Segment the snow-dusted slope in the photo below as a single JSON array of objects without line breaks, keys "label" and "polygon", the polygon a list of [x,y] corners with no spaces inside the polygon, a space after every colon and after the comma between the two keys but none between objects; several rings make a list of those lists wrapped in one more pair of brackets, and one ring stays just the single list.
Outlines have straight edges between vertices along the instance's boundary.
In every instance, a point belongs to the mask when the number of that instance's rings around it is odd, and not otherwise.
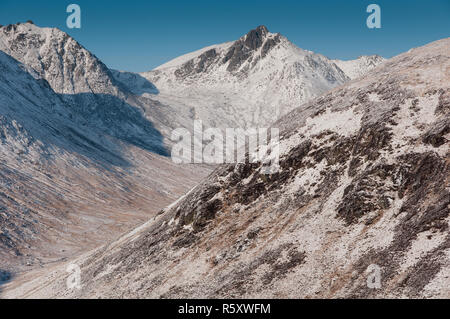
[{"label": "snow-dusted slope", "polygon": [[131,92],[134,94],[141,95],[145,93],[154,94],[158,94],[158,91],[155,86],[146,79],[136,73],[128,72],[124,71],[110,70],[115,79],[119,82]]},{"label": "snow-dusted slope", "polygon": [[382,57],[377,55],[373,55],[371,56],[362,56],[354,60],[342,61],[344,60],[332,60],[350,79],[354,79],[359,78],[385,61],[387,60]]},{"label": "snow-dusted slope", "polygon": [[[261,174],[261,164],[222,165],[202,183],[142,227],[114,242],[70,262],[78,264],[82,272],[82,290],[68,290],[66,286],[66,263],[53,267],[51,272],[40,271],[32,273],[5,287],[4,297],[100,297],[211,298],[223,297],[274,298],[437,297],[450,298],[449,176],[450,136],[450,37],[413,50],[391,59],[368,75],[332,91],[298,108],[273,125],[282,129],[280,171],[271,175]],[[379,269],[380,286],[367,276],[375,277]]]},{"label": "snow-dusted slope", "polygon": [[173,60],[149,72],[142,73],[141,76],[146,78],[156,86],[159,92],[154,98],[165,104],[173,105],[180,109],[190,109],[194,118],[202,119],[208,127],[261,127],[271,123],[282,115],[303,103],[349,80],[349,77],[330,60],[323,56],[297,47],[280,34],[270,33],[265,26],[260,26],[236,41],[208,47]]}]

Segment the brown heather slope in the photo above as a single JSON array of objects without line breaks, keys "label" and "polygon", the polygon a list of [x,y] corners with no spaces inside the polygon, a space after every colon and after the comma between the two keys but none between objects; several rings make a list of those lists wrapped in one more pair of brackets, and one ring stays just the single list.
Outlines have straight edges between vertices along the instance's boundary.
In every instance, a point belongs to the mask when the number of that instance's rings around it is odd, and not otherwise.
[{"label": "brown heather slope", "polygon": [[[81,267],[82,290],[66,290],[66,263],[25,275],[5,286],[3,297],[124,298],[244,297],[293,298],[450,297],[449,172],[450,94],[450,39],[447,38],[410,51],[393,58],[364,77],[340,87],[293,111],[274,125],[282,130],[280,172],[269,176],[261,174],[259,164],[224,165],[219,168],[197,187],[143,226],[113,242],[72,261]],[[381,267],[381,289],[367,288],[367,269],[372,263]]]}]

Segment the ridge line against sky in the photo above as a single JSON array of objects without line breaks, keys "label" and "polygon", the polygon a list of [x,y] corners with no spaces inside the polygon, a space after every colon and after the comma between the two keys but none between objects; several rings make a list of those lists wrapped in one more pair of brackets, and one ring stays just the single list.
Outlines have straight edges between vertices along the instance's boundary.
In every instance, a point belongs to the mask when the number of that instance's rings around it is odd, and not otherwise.
[{"label": "ridge line against sky", "polygon": [[[424,44],[450,36],[450,0],[430,0],[426,1],[412,0],[329,0],[315,1],[281,0],[210,1],[204,0],[129,1],[85,0],[1,0],[0,5],[0,24],[4,25],[31,20],[37,25],[43,27],[56,27],[66,32],[101,59],[107,66],[114,69],[137,72],[148,71],[181,55],[212,45],[235,40],[259,25],[266,25],[271,32],[280,33],[300,48],[322,54],[332,59],[351,60],[363,55],[377,54],[388,58]],[[81,6],[82,29],[69,29],[66,25],[66,8],[71,2]],[[381,29],[368,29],[366,25],[367,14],[366,9],[371,2],[381,6]]]}]

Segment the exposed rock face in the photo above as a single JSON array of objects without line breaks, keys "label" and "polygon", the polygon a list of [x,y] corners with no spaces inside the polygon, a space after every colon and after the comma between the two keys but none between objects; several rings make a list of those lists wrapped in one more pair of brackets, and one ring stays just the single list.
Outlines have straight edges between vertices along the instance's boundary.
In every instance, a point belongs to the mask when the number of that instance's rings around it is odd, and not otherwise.
[{"label": "exposed rock face", "polygon": [[216,49],[212,49],[205,52],[199,56],[199,61],[195,65],[193,60],[187,62],[179,69],[175,70],[175,75],[182,78],[188,76],[192,74],[198,74],[204,72],[206,72],[211,65],[216,62],[217,54]]},{"label": "exposed rock face", "polygon": [[221,48],[212,48],[200,54],[195,59],[191,59],[182,64],[180,68],[175,70],[174,73],[180,80],[190,77],[194,77],[201,73],[207,72],[211,68],[216,68],[221,65],[226,65],[226,71],[236,75],[246,61],[249,64],[255,65],[260,58],[264,58],[271,49],[281,42],[281,37],[279,34],[271,35],[265,26],[260,26],[250,31],[244,36],[239,39],[222,52]]},{"label": "exposed rock face", "polygon": [[246,35],[244,43],[245,45],[246,46],[252,50],[255,50],[262,46],[263,42],[264,42],[265,38],[269,32],[267,28],[264,26],[260,26],[253,30],[252,30]]},{"label": "exposed rock face", "polygon": [[267,39],[268,31],[265,26],[261,26],[253,30],[252,30],[244,37],[235,42],[228,50],[222,60],[222,63],[228,63],[227,70],[230,72],[238,71],[244,62],[254,63],[257,61],[252,61],[253,54],[264,45],[264,47],[260,54],[263,59],[267,54],[269,50],[281,41],[279,34]]},{"label": "exposed rock face", "polygon": [[[445,126],[449,118],[447,98],[450,91],[450,39],[444,39],[393,58],[369,75],[334,90],[295,110],[273,125],[282,131],[280,170],[273,175],[263,175],[261,164],[222,165],[202,183],[142,227],[112,243],[74,261],[82,267],[82,291],[67,291],[65,265],[55,267],[54,272],[43,274],[30,286],[8,285],[5,296],[52,297],[159,297],[163,298],[204,297],[334,298],[391,297],[450,297],[450,243],[449,136]],[[366,284],[373,265],[379,267],[381,287],[376,289]]]}]

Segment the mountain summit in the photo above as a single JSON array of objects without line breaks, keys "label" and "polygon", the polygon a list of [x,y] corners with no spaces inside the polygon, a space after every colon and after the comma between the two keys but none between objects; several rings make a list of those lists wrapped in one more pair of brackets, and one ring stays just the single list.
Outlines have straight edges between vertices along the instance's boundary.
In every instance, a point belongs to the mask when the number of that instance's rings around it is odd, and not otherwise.
[{"label": "mountain summit", "polygon": [[33,69],[43,78],[47,81],[55,92],[61,94],[96,93],[116,95],[119,90],[116,83],[109,70],[101,61],[66,33],[56,28],[42,28],[30,23],[22,23],[5,26],[0,29],[0,50]]},{"label": "mountain summit", "polygon": [[259,26],[259,27],[249,32],[244,36],[235,42],[228,50],[222,60],[223,64],[229,62],[227,69],[230,72],[238,70],[244,62],[248,61],[249,62],[253,61],[253,53],[260,50],[260,57],[264,58],[270,50],[273,47],[280,42],[280,38],[279,34],[271,35],[265,26]]}]

